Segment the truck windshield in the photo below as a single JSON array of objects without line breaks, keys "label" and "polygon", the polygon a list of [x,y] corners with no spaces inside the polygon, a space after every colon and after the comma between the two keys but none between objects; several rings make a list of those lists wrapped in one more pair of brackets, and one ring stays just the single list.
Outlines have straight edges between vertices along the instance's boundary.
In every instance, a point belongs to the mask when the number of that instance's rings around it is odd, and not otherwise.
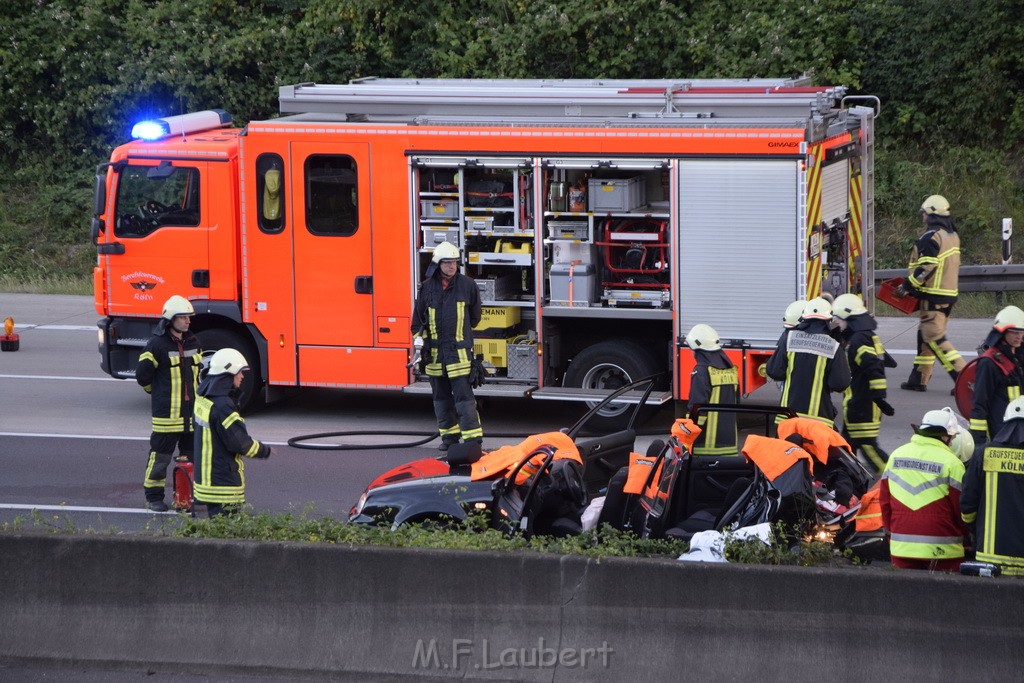
[{"label": "truck windshield", "polygon": [[119,237],[139,237],[147,235],[164,226],[192,227],[200,224],[200,181],[199,169],[192,167],[174,167],[160,173],[152,173],[153,166],[128,165],[121,170],[117,194],[115,235]]}]

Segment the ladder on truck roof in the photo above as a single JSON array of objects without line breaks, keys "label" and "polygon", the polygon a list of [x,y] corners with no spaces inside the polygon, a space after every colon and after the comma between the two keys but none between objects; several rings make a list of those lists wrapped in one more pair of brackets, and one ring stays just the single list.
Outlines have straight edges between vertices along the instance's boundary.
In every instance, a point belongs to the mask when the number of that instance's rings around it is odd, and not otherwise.
[{"label": "ladder on truck roof", "polygon": [[638,119],[727,118],[807,120],[833,111],[847,90],[842,86],[818,87],[808,85],[805,80],[775,79],[627,80],[390,79],[365,78],[343,85],[305,83],[280,87],[279,102],[281,114],[324,114],[360,117],[492,117],[506,121],[515,116],[531,119],[572,120],[597,117]]}]

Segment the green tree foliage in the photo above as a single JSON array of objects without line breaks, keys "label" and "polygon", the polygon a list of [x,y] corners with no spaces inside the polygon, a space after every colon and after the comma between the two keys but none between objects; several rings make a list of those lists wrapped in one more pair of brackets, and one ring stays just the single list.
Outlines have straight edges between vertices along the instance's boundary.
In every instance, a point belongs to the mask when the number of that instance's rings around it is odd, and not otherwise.
[{"label": "green tree foliage", "polygon": [[9,182],[0,189],[0,241],[17,267],[36,271],[46,259],[59,268],[88,268],[80,249],[87,231],[90,169],[126,138],[133,122],[146,115],[164,116],[208,108],[226,108],[239,123],[275,115],[279,85],[301,82],[343,82],[364,76],[548,78],[749,78],[808,74],[818,83],[840,84],[881,98],[878,204],[879,247],[901,255],[916,231],[916,206],[922,196],[938,191],[949,194],[965,232],[969,262],[992,261],[998,248],[993,221],[1020,208],[1021,168],[1016,149],[1024,139],[1024,4],[1018,0],[867,0],[857,3],[834,0],[432,0],[386,3],[364,0],[7,0],[0,7],[0,160]]}]

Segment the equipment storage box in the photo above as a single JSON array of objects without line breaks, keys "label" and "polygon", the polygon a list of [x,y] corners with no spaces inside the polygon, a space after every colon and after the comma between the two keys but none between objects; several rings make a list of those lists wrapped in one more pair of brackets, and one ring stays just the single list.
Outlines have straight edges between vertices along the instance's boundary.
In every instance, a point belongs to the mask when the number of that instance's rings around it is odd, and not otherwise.
[{"label": "equipment storage box", "polygon": [[456,246],[460,246],[460,231],[457,229],[451,229],[443,227],[433,228],[424,229],[424,247],[433,248],[444,242],[448,242]]},{"label": "equipment storage box", "polygon": [[454,219],[458,218],[459,212],[459,206],[457,201],[452,199],[420,199],[420,212],[421,218],[425,220],[438,219]]},{"label": "equipment storage box", "polygon": [[594,262],[594,246],[589,243],[568,242],[565,241],[552,243],[552,248],[553,262],[556,264],[568,264],[573,262],[577,262],[585,264]]},{"label": "equipment storage box", "polygon": [[538,380],[538,364],[537,343],[511,343],[507,345],[507,375],[509,379],[528,380]]},{"label": "equipment storage box", "polygon": [[494,224],[494,216],[466,216],[466,230],[475,230],[490,231]]},{"label": "equipment storage box", "polygon": [[473,347],[474,355],[482,355],[484,364],[489,364],[497,368],[505,368],[508,364],[508,352],[509,344],[515,337],[510,338],[496,339],[475,339]]},{"label": "equipment storage box", "polygon": [[507,338],[513,335],[515,327],[521,322],[521,312],[519,307],[497,307],[483,306],[482,311],[481,322],[473,330],[474,338]]},{"label": "equipment storage box", "polygon": [[594,264],[552,264],[550,271],[550,301],[551,305],[576,306],[589,306],[597,301],[597,279]]},{"label": "equipment storage box", "polygon": [[588,179],[588,209],[592,212],[627,212],[644,205],[646,201],[646,185],[642,176],[635,176],[627,179],[604,179],[592,178]]},{"label": "equipment storage box", "polygon": [[485,302],[492,301],[507,300],[516,294],[522,280],[514,275],[501,275],[503,276],[484,278],[475,280],[480,292],[481,300]]},{"label": "equipment storage box", "polygon": [[588,224],[586,220],[580,221],[572,220],[564,221],[552,220],[547,222],[548,232],[549,238],[556,239],[588,239],[589,235]]}]

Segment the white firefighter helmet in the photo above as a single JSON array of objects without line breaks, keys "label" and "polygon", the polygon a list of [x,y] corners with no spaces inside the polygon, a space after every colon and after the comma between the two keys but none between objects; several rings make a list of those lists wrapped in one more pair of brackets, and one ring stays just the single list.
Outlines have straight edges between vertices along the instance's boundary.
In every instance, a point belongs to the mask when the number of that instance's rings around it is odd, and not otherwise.
[{"label": "white firefighter helmet", "polygon": [[831,320],[832,314],[832,306],[826,299],[819,297],[807,302],[802,314],[802,319],[808,319]]},{"label": "white firefighter helmet", "polygon": [[785,329],[794,328],[799,323],[804,310],[808,301],[800,299],[793,302],[786,307],[783,319],[783,325]]},{"label": "white firefighter helmet", "polygon": [[192,305],[185,297],[178,295],[173,295],[165,302],[162,313],[162,317],[168,320],[180,315],[191,316],[196,314]]},{"label": "white firefighter helmet", "polygon": [[965,463],[969,461],[973,454],[975,446],[974,438],[967,429],[958,424],[958,431],[948,446],[960,460]]},{"label": "white firefighter helmet", "polygon": [[948,201],[945,197],[936,194],[930,196],[925,199],[921,206],[921,211],[926,214],[932,214],[942,216],[950,216],[950,205]]},{"label": "white firefighter helmet", "polygon": [[249,367],[245,357],[238,351],[232,348],[224,348],[215,352],[210,361],[209,374],[213,375],[228,374],[235,375],[239,372]]},{"label": "white firefighter helmet", "polygon": [[1009,403],[1004,413],[1003,420],[1005,422],[1015,419],[1024,419],[1024,396],[1015,399]]},{"label": "white firefighter helmet", "polygon": [[851,316],[861,315],[868,312],[860,296],[852,293],[845,293],[837,297],[832,305],[834,316],[844,320]]},{"label": "white firefighter helmet", "polygon": [[700,349],[708,351],[716,351],[721,349],[720,338],[718,334],[711,326],[704,324],[696,324],[689,332],[686,336],[686,342],[689,347],[693,349]]},{"label": "white firefighter helmet", "polygon": [[1011,305],[1004,308],[1000,311],[995,318],[992,328],[1001,333],[1010,330],[1024,330],[1024,312],[1019,307]]},{"label": "white firefighter helmet", "polygon": [[924,415],[920,426],[922,428],[943,428],[948,436],[955,437],[959,430],[960,426],[951,407],[945,407],[941,409],[929,411]]},{"label": "white firefighter helmet", "polygon": [[435,247],[433,253],[432,261],[435,263],[439,263],[443,260],[461,260],[461,253],[458,247],[449,242],[445,241]]}]

